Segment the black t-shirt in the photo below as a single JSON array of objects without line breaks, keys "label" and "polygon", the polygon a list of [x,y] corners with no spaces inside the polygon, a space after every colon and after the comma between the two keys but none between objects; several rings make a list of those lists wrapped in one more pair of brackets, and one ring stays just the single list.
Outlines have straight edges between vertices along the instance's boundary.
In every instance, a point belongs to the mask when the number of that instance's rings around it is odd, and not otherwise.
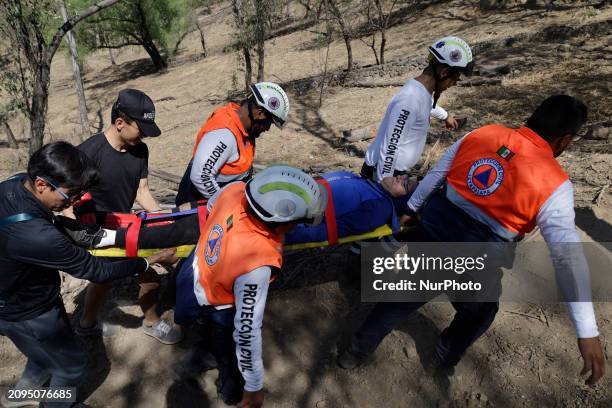
[{"label": "black t-shirt", "polygon": [[148,149],[145,143],[140,143],[136,146],[130,147],[124,152],[120,152],[111,146],[103,133],[99,133],[92,136],[77,147],[86,154],[99,166],[100,176],[100,183],[89,190],[93,198],[95,209],[88,204],[86,212],[94,211],[103,212],[120,212],[125,213],[130,212],[135,200],[140,180],[148,176]]}]

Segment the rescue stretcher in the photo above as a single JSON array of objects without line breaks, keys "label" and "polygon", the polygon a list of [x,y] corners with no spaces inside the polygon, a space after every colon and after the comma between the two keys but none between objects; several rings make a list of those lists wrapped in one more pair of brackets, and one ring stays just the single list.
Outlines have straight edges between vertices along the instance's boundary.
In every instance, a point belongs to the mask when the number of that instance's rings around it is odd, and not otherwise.
[{"label": "rescue stretcher", "polygon": [[[370,239],[380,238],[394,233],[388,225],[382,225],[374,230],[366,233],[339,238],[336,244],[330,244],[329,240],[318,242],[311,242],[287,245],[283,246],[285,251],[324,247],[343,244]],[[131,257],[126,254],[126,248],[110,247],[109,248],[91,249],[90,253],[95,256],[108,257]],[[187,258],[191,252],[195,248],[195,244],[183,245],[176,247],[176,255],[180,258]],[[142,248],[137,250],[136,254],[130,256],[145,257],[152,255],[162,249],[148,249]]]},{"label": "rescue stretcher", "polygon": [[[146,257],[158,252],[160,248],[140,248],[138,243],[140,231],[145,228],[168,224],[180,217],[193,216],[197,214],[200,231],[203,231],[208,213],[207,207],[204,202],[199,202],[197,208],[184,211],[165,213],[140,213],[136,214],[108,213],[102,223],[104,227],[112,229],[123,228],[127,229],[125,240],[125,248],[113,247],[94,249],[90,249],[90,253],[95,256],[108,257]],[[392,229],[388,224],[381,225],[370,231],[346,236],[338,236],[338,230],[336,224],[336,218],[330,185],[324,178],[317,181],[327,189],[329,198],[324,219],[327,231],[327,239],[322,241],[293,243],[283,246],[286,251],[332,246],[370,239],[375,239],[394,234]],[[167,247],[175,246],[178,258],[187,258],[195,246],[196,238],[193,243],[176,246],[171,244]],[[86,216],[78,218],[85,224],[96,222],[95,218]]]}]

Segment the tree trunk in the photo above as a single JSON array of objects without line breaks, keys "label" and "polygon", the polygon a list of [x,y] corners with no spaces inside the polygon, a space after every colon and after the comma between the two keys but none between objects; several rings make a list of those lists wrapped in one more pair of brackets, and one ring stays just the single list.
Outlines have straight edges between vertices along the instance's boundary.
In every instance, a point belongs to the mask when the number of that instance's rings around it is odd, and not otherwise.
[{"label": "tree trunk", "polygon": [[369,46],[372,50],[375,57],[376,65],[380,65],[380,62],[378,54],[376,49],[375,38],[375,32],[372,36],[372,41],[370,45],[369,43]]},{"label": "tree trunk", "polygon": [[161,54],[154,43],[151,40],[142,45],[151,59],[157,71],[160,71],[166,69],[168,65],[166,60]]},{"label": "tree trunk", "polygon": [[[107,45],[107,40],[104,33],[100,34],[99,32],[96,32],[96,46],[98,47],[102,47]],[[116,66],[117,64],[114,58],[111,47],[110,49],[109,47],[108,50],[110,61],[112,66]]]},{"label": "tree trunk", "polygon": [[245,47],[243,47],[243,56],[245,60],[245,89],[249,90],[248,89],[251,84],[252,80],[252,66],[251,59],[249,51],[249,49]]},{"label": "tree trunk", "polygon": [[145,14],[140,1],[137,1],[136,4],[140,19],[141,30],[143,34],[143,46],[145,50],[151,59],[157,71],[165,70],[168,67],[166,58],[162,56],[154,42],[149,32],[146,19]]},{"label": "tree trunk", "polygon": [[265,16],[268,15],[266,0],[255,0],[255,5],[256,17],[255,24],[256,22],[255,32],[257,45],[258,67],[257,81],[260,82],[264,81],[265,77],[264,71],[265,53],[266,20]]},{"label": "tree trunk", "polygon": [[203,52],[202,51],[203,57],[207,57],[207,53],[205,37],[203,29],[200,24],[198,20],[196,18],[196,26],[199,32],[200,36],[200,40]]},{"label": "tree trunk", "polygon": [[340,27],[347,51],[347,74],[351,71],[353,64],[353,59],[351,41],[351,37],[349,29],[344,20],[342,14],[333,0],[329,0],[328,2],[331,7],[332,12],[335,17],[337,22]]},{"label": "tree trunk", "polygon": [[45,125],[48,102],[48,95],[50,72],[50,66],[43,62],[38,64],[33,83],[33,90],[30,117],[31,130],[30,147],[30,155],[43,146]]},{"label": "tree trunk", "polygon": [[17,39],[15,46],[20,48],[25,54],[28,60],[30,72],[32,76],[32,92],[31,101],[23,100],[28,107],[28,116],[30,123],[30,154],[42,147],[44,140],[45,121],[47,112],[51,62],[66,32],[84,19],[118,2],[120,0],[103,0],[83,10],[80,14],[71,18],[57,30],[50,42],[46,46],[40,23],[36,18],[25,21],[20,21],[21,26],[28,34],[27,38]]},{"label": "tree trunk", "polygon": [[265,51],[264,44],[262,44],[264,43],[258,44],[257,50],[258,58],[258,70],[257,81],[262,83],[265,79],[264,74],[264,65]]},{"label": "tree trunk", "polygon": [[348,74],[351,70],[353,65],[353,59],[351,43],[351,39],[349,35],[344,34],[343,36],[345,44],[347,51],[347,72]]},{"label": "tree trunk", "polygon": [[385,63],[384,56],[385,49],[386,43],[386,31],[383,27],[383,29],[381,29],[381,34],[380,55],[380,63],[381,65]]},{"label": "tree trunk", "polygon": [[108,48],[109,56],[111,64],[111,65],[116,66],[117,64],[115,60],[113,55],[112,50],[111,48]]},{"label": "tree trunk", "polygon": [[3,121],[1,125],[7,137],[9,146],[11,148],[18,148],[18,143],[8,123],[9,122]]},{"label": "tree trunk", "polygon": [[[249,49],[241,35],[241,38],[239,42],[242,48],[243,57],[245,62],[245,88],[247,91],[251,83],[252,77],[252,66],[250,54]],[[238,4],[238,0],[232,0],[232,9],[236,25],[239,31],[243,30],[245,24],[242,16],[240,12],[241,8],[241,4]]]},{"label": "tree trunk", "polygon": [[[80,69],[78,62],[78,58],[76,42],[72,31],[68,31],[66,34],[66,40],[69,46],[75,84],[75,89],[78,97],[80,118],[82,130],[81,140],[85,140],[89,135],[90,131],[90,127],[83,84]],[[60,9],[64,22],[68,21],[65,5],[65,0],[61,0],[60,3]]]}]

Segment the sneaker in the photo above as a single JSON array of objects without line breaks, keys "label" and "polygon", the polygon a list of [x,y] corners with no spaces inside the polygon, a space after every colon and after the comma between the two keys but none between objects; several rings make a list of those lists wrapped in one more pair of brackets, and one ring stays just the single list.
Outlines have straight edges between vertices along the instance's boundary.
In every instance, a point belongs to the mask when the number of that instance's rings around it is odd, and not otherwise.
[{"label": "sneaker", "polygon": [[453,375],[455,370],[455,365],[449,364],[441,359],[438,354],[434,352],[430,357],[424,364],[424,369],[428,374],[433,376],[438,375],[449,377]]},{"label": "sneaker", "polygon": [[218,364],[213,354],[206,350],[201,348],[196,348],[188,351],[173,367],[174,372],[180,377],[193,377],[198,375],[205,371],[212,369],[217,368]]},{"label": "sneaker", "polygon": [[77,317],[74,322],[73,329],[76,335],[83,337],[93,336],[97,336],[102,334],[102,328],[98,321],[91,327],[82,327],[80,323],[80,317]]},{"label": "sneaker", "polygon": [[161,318],[158,322],[151,326],[148,326],[143,323],[143,329],[144,333],[156,339],[160,342],[164,344],[170,345],[175,344],[179,342],[183,339],[183,335],[180,328],[173,326]]},{"label": "sneaker", "polygon": [[354,352],[349,349],[344,352],[338,356],[337,361],[338,366],[343,369],[353,369],[365,363],[368,357],[367,355],[360,355]]},{"label": "sneaker", "polygon": [[227,405],[236,405],[242,401],[243,393],[243,385],[238,383],[230,378],[225,379],[222,384],[220,379],[218,377],[215,383],[217,389],[217,393],[219,398]]},{"label": "sneaker", "polygon": [[5,408],[13,408],[33,406],[38,406],[40,401],[36,400],[29,400],[25,399],[21,400],[8,400],[5,394],[3,394],[0,398],[0,406],[1,406]]}]

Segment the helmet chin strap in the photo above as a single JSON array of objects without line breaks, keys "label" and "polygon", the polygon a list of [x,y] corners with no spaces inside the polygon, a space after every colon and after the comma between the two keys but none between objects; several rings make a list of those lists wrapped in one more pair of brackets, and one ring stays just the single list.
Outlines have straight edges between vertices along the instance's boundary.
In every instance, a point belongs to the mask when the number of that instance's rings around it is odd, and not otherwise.
[{"label": "helmet chin strap", "polygon": [[255,119],[253,113],[252,102],[248,100],[247,104],[248,108],[248,116],[251,123],[251,125],[249,131],[249,136],[253,138],[253,141],[261,135],[261,132],[255,132],[253,129],[253,125],[261,122],[261,120],[259,120]]},{"label": "helmet chin strap", "polygon": [[246,104],[248,104],[248,116],[251,123],[251,128],[249,131],[249,135],[253,137],[253,140],[257,138],[261,135],[262,131],[257,131],[257,132],[253,130],[253,125],[258,124],[262,126],[260,127],[265,127],[268,123],[268,121],[264,119],[255,119],[253,113],[252,101],[251,103],[250,101]]},{"label": "helmet chin strap", "polygon": [[441,82],[449,78],[451,76],[447,75],[443,77],[441,77],[438,73],[437,69],[436,69],[439,64],[435,62],[433,60],[430,62],[430,66],[432,70],[434,79],[434,96],[432,109],[434,109],[436,106],[438,100],[441,95],[441,91],[439,88]]}]

